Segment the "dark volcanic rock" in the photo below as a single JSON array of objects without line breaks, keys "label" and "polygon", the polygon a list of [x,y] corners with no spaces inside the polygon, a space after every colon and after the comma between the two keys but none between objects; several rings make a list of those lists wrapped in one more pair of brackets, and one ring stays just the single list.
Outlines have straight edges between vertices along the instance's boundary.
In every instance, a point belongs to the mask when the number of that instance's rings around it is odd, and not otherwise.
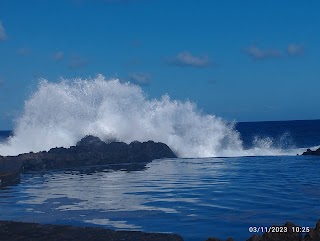
[{"label": "dark volcanic rock", "polygon": [[77,142],[76,146],[78,147],[89,148],[93,148],[97,149],[102,148],[107,145],[106,144],[106,143],[100,140],[100,138],[90,135],[83,137],[79,142]]},{"label": "dark volcanic rock", "polygon": [[302,240],[302,236],[300,232],[295,232],[293,231],[293,227],[299,227],[293,223],[289,222],[287,222],[282,226],[273,226],[274,227],[280,227],[280,229],[281,231],[281,227],[285,227],[287,228],[287,232],[286,233],[283,229],[283,232],[267,232],[262,235],[262,237],[261,241],[300,241]]},{"label": "dark volcanic rock", "polygon": [[23,163],[21,160],[15,161],[17,162],[12,162],[8,160],[4,157],[0,156],[0,186],[3,186],[14,183],[18,181],[19,181]]},{"label": "dark volcanic rock", "polygon": [[304,241],[319,241],[320,239],[320,220],[318,220],[317,224],[316,222],[316,227],[313,229],[312,227],[310,230],[305,236],[303,240]]},{"label": "dark volcanic rock", "polygon": [[302,155],[313,155],[320,156],[320,148],[316,149],[318,150],[312,151],[311,149],[307,149],[307,150],[305,153],[304,151]]},{"label": "dark volcanic rock", "polygon": [[258,235],[254,235],[252,236],[248,239],[246,240],[249,241],[262,241],[262,237]]},{"label": "dark volcanic rock", "polygon": [[29,171],[71,168],[75,167],[105,165],[131,163],[146,163],[155,159],[166,158],[175,158],[176,156],[166,144],[150,141],[141,143],[136,141],[129,144],[129,145],[123,142],[116,142],[106,143],[102,141],[97,137],[91,136],[86,136],[74,146],[67,148],[59,147],[61,148],[51,148],[48,152],[44,151],[43,152],[22,154],[15,156],[2,157],[6,162],[19,163],[23,162],[23,166],[24,170]]},{"label": "dark volcanic rock", "polygon": [[[217,238],[209,238],[205,241],[223,241]],[[226,241],[234,241],[234,239],[233,238],[230,238],[226,239]]]},{"label": "dark volcanic rock", "polygon": [[11,241],[41,241],[48,240],[52,241],[56,240],[67,241],[139,241],[184,241],[179,235],[173,234],[149,233],[134,231],[115,231],[101,228],[85,227],[77,227],[61,225],[44,225],[32,223],[27,223],[8,221],[0,221],[0,240]]}]

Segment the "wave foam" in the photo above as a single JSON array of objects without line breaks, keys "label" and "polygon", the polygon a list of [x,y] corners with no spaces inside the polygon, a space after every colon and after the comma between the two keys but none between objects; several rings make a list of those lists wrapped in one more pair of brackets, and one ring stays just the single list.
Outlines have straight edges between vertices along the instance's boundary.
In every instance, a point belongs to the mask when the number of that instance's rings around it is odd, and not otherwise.
[{"label": "wave foam", "polygon": [[244,150],[240,136],[233,125],[216,116],[204,114],[190,101],[184,101],[171,100],[169,96],[165,95],[160,99],[148,99],[140,87],[129,83],[122,83],[116,79],[107,80],[100,75],[92,79],[86,79],[62,80],[58,83],[51,83],[46,80],[41,80],[37,90],[25,103],[24,111],[16,123],[14,130],[15,135],[0,147],[0,155],[14,155],[32,151],[37,152],[60,146],[67,147],[73,145],[84,136],[89,134],[97,136],[103,140],[114,139],[128,143],[135,140],[142,141],[152,140],[165,143],[173,149],[179,157],[241,156],[246,155],[279,155],[286,154],[283,150],[271,148],[270,140],[257,141],[254,147],[248,150]]}]

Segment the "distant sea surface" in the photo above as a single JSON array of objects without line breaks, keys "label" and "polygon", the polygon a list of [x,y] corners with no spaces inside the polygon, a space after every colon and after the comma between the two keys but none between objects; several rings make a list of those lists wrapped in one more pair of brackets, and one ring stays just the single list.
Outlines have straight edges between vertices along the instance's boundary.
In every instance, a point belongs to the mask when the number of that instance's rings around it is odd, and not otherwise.
[{"label": "distant sea surface", "polygon": [[[107,169],[97,172],[85,169],[30,173],[23,174],[19,184],[0,189],[0,219],[46,223],[67,224],[83,226],[99,226],[112,229],[139,230],[150,232],[171,232],[179,234],[187,241],[203,241],[212,236],[222,239],[232,236],[237,241],[245,240],[255,233],[249,233],[249,227],[268,227],[274,224],[283,224],[289,220],[300,226],[313,226],[320,217],[320,157],[285,155],[281,156],[266,156],[219,158],[168,159],[154,161],[141,170],[130,171],[123,169],[116,171]],[[304,148],[320,146],[320,120],[304,121],[255,122],[239,123],[235,126],[240,134],[245,148],[251,148],[258,139],[270,140],[273,146],[284,148],[296,148],[299,155]],[[11,132],[0,132],[2,140],[9,136]]]},{"label": "distant sea surface", "polygon": [[[320,145],[320,120],[297,120],[295,121],[273,121],[251,122],[240,122],[236,124],[236,130],[239,132],[245,148],[251,148],[256,137],[261,139],[265,138],[269,138],[273,141],[273,145],[282,147],[283,148],[306,148]],[[0,142],[12,135],[14,131],[6,130],[4,131],[0,131]]]},{"label": "distant sea surface", "polygon": [[255,137],[268,137],[274,140],[274,144],[282,146],[284,148],[290,147],[303,148],[311,147],[320,145],[320,120],[297,120],[295,121],[276,121],[254,122],[241,122],[237,123],[236,128],[239,131],[245,147],[250,148],[253,141]]}]

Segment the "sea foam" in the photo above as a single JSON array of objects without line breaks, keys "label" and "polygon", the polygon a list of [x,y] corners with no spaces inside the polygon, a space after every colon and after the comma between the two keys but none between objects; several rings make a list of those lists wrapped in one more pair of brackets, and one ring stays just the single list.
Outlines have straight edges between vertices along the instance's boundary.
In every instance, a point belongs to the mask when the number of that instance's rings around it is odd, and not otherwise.
[{"label": "sea foam", "polygon": [[272,140],[258,140],[254,147],[248,150],[244,150],[240,136],[234,127],[234,123],[228,123],[219,117],[203,113],[195,104],[190,101],[171,100],[167,94],[158,99],[150,99],[139,86],[129,83],[123,83],[117,79],[106,80],[104,76],[99,75],[95,78],[67,80],[63,79],[58,83],[53,83],[43,79],[39,83],[37,90],[25,103],[24,110],[16,122],[13,136],[0,146],[0,155],[16,155],[21,153],[43,151],[55,147],[70,147],[83,137],[90,134],[97,136],[103,140],[116,140],[128,143],[135,140],[142,141],[152,140],[165,143],[180,157],[203,157],[257,155],[280,155],[288,153],[280,149],[272,148]]}]

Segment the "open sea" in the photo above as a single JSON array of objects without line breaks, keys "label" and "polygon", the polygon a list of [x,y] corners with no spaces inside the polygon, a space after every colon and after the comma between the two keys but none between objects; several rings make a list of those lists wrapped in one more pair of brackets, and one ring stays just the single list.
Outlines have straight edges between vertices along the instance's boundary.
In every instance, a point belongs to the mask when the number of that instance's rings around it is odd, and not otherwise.
[{"label": "open sea", "polygon": [[[26,173],[22,175],[20,183],[0,189],[0,219],[43,223],[68,224],[82,226],[98,226],[106,228],[129,230],[140,230],[148,232],[170,232],[179,234],[187,241],[203,241],[212,236],[222,239],[232,236],[237,241],[245,240],[255,233],[249,233],[249,227],[268,227],[274,224],[283,224],[289,220],[303,227],[312,227],[320,217],[320,157],[306,156],[298,156],[305,148],[320,146],[320,120],[300,121],[254,122],[238,123],[236,127],[243,142],[244,149],[252,148],[258,138],[271,141],[270,148],[290,149],[290,154],[296,149],[296,154],[284,155],[222,157],[210,158],[184,158],[156,160],[148,164],[145,168],[129,171],[125,168],[115,171],[107,168],[101,171],[93,171],[89,169],[60,170],[40,173]],[[0,132],[3,142],[12,132]]]}]

